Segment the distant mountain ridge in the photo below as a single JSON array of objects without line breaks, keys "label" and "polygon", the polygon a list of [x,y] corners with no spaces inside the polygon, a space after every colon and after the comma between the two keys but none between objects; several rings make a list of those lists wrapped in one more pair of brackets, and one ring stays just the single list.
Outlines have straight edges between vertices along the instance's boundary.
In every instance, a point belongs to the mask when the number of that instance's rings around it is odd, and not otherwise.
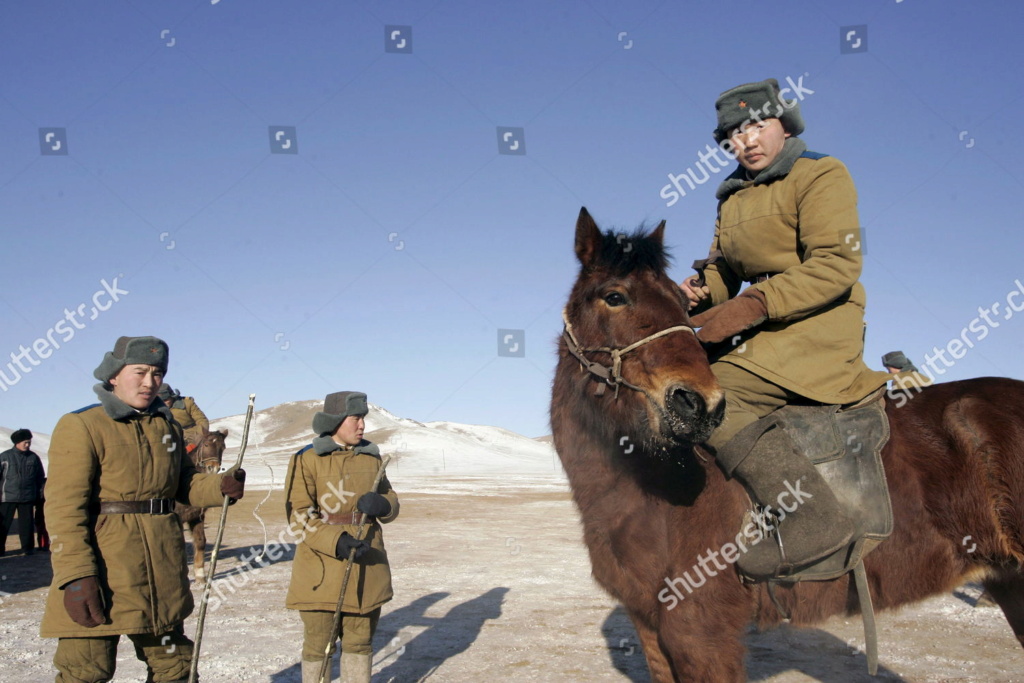
[{"label": "distant mountain ridge", "polygon": [[[422,423],[398,416],[371,402],[366,420],[366,439],[378,445],[383,455],[390,455],[393,459],[388,471],[413,476],[441,475],[463,477],[506,475],[538,476],[563,475],[550,441],[526,437],[502,428],[446,422]],[[256,411],[250,431],[244,465],[250,477],[248,481],[259,487],[281,487],[290,457],[313,440],[312,418],[323,406],[322,400],[308,400],[280,404]],[[225,463],[236,459],[245,415],[236,415],[211,421],[211,429],[229,429],[228,450],[225,454]],[[257,464],[266,465],[267,472]]]},{"label": "distant mountain ridge", "polygon": [[[378,445],[383,454],[392,456],[390,471],[412,476],[444,475],[448,477],[539,476],[563,475],[549,437],[534,439],[497,427],[441,422],[422,423],[398,416],[377,405],[369,404],[365,438]],[[305,400],[279,404],[255,411],[243,465],[248,473],[248,485],[258,488],[281,487],[291,455],[312,442],[312,418],[323,406],[322,400]],[[225,465],[236,460],[245,415],[235,415],[211,420],[211,429],[229,429],[228,448],[224,457]],[[46,466],[50,435],[33,431],[33,450],[40,455]],[[6,450],[13,428],[0,428],[0,451]]]}]

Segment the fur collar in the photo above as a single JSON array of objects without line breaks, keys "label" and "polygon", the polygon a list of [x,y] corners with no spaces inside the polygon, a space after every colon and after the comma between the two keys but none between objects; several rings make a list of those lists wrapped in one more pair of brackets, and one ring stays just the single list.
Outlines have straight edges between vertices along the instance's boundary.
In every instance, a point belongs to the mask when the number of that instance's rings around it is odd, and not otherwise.
[{"label": "fur collar", "polygon": [[767,167],[761,170],[752,181],[747,178],[747,170],[741,165],[721,183],[716,192],[716,198],[721,201],[740,189],[753,185],[766,184],[785,177],[791,170],[796,161],[807,149],[806,143],[795,137],[790,137],[785,142],[782,150],[776,159]]},{"label": "fur collar", "polygon": [[[313,447],[317,454],[321,456],[328,455],[336,451],[347,449],[334,441],[330,436],[318,436],[313,439],[312,443]],[[360,443],[351,449],[354,453],[367,453],[379,457],[380,454],[377,445],[364,439]]]},{"label": "fur collar", "polygon": [[172,418],[171,413],[162,400],[156,398],[145,411],[138,410],[128,405],[115,396],[113,392],[105,388],[103,383],[95,384],[93,389],[99,399],[101,405],[108,416],[114,420],[124,420],[137,415],[148,414],[159,414],[170,422]]}]

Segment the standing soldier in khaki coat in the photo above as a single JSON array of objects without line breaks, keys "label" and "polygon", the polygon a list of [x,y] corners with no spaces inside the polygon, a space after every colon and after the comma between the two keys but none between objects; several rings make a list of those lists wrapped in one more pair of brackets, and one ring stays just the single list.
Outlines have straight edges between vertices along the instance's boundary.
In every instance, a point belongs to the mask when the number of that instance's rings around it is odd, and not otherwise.
[{"label": "standing soldier in khaki coat", "polygon": [[[382,461],[377,446],[363,439],[368,404],[365,393],[346,391],[327,395],[323,410],[313,418],[314,441],[292,457],[286,481],[286,510],[291,528],[302,529],[302,537],[296,549],[285,607],[299,610],[305,628],[302,655],[302,683],[315,683],[329,642],[333,655],[336,639],[340,638],[342,683],[369,683],[372,666],[372,640],[383,604],[393,597],[391,576],[380,524],[393,521],[399,513],[399,500],[385,475],[376,491],[371,490]],[[353,547],[356,553],[343,604],[340,633],[330,633],[349,554]],[[361,512],[368,516],[363,539],[356,537]]]},{"label": "standing soldier in khaki coat", "polygon": [[[711,367],[726,392],[725,420],[708,441],[722,470],[740,480],[758,503],[775,505],[786,484],[799,484],[807,499],[779,524],[789,567],[801,568],[841,548],[852,537],[853,527],[826,484],[781,428],[768,429],[755,422],[794,400],[836,404],[854,404],[886,384],[889,374],[870,370],[863,360],[865,290],[859,282],[863,251],[854,184],[844,164],[832,157],[810,151],[797,136],[805,129],[797,101],[784,100],[775,78],[730,89],[718,97],[715,139],[736,156],[740,165],[717,189],[718,213],[709,258],[701,263],[705,282],[690,277],[680,285],[690,302],[693,323],[702,342],[721,345]],[[747,576],[770,578],[783,563],[777,542],[764,542],[751,547],[736,563]]]},{"label": "standing soldier in khaki coat", "polygon": [[157,394],[170,409],[173,416],[183,428],[187,451],[191,452],[209,429],[209,420],[192,397],[182,395],[167,384],[162,384]]},{"label": "standing soldier in khaki coat", "polygon": [[41,627],[41,636],[59,638],[54,660],[58,673],[56,683],[101,683],[113,679],[119,635],[128,634],[139,659],[146,662],[150,681],[157,683],[187,681],[193,643],[184,635],[183,622],[193,609],[180,524],[174,514],[174,500],[197,506],[216,506],[225,494],[235,500],[243,496],[244,471],[199,475],[185,455],[181,429],[156,395],[168,365],[168,346],[156,337],[120,337],[93,374],[102,382],[93,388],[101,402],[62,416],[51,438],[45,509],[52,541],[51,556],[53,579]]}]

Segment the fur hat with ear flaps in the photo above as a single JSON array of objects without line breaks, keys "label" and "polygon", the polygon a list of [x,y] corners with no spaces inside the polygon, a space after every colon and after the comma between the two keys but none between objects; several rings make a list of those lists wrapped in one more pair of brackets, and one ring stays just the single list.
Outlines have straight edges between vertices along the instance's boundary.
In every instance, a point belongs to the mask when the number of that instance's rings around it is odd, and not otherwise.
[{"label": "fur hat with ear flaps", "polygon": [[780,88],[776,79],[771,78],[760,82],[744,84],[723,92],[715,102],[718,126],[713,132],[715,142],[720,143],[729,137],[731,132],[747,123],[752,124],[764,119],[778,118],[787,132],[796,137],[805,130],[797,99],[787,101],[780,93]]},{"label": "fur hat with ear flaps", "polygon": [[26,441],[31,440],[33,436],[30,430],[22,428],[15,431],[11,434],[11,440],[13,444],[17,444]]},{"label": "fur hat with ear flaps", "polygon": [[365,393],[350,391],[343,391],[330,394],[325,397],[323,411],[316,413],[313,419],[312,427],[314,432],[319,435],[328,435],[334,433],[346,417],[354,415],[366,415],[368,412],[367,397]]},{"label": "fur hat with ear flaps", "polygon": [[94,372],[94,377],[100,381],[105,383],[118,374],[126,365],[135,364],[143,364],[157,366],[162,372],[166,373],[168,365],[169,351],[168,345],[162,340],[152,336],[132,337],[123,336],[118,339],[112,352],[107,352],[102,361]]},{"label": "fur hat with ear flaps", "polygon": [[916,367],[905,355],[902,351],[894,351],[884,354],[881,361],[886,368],[891,367],[895,368],[899,371],[918,371]]},{"label": "fur hat with ear flaps", "polygon": [[162,383],[156,395],[169,405],[173,401],[181,397],[179,392],[174,389],[167,383]]}]

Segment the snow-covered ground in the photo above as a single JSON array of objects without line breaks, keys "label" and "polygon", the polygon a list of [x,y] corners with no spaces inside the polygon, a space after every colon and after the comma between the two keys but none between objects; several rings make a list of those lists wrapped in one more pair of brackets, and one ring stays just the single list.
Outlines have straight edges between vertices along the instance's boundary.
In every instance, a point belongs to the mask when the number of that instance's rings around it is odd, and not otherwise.
[{"label": "snow-covered ground", "polygon": [[[646,666],[631,625],[621,609],[592,582],[587,554],[581,543],[577,514],[567,493],[477,481],[478,492],[452,496],[443,491],[408,493],[411,481],[397,472],[392,480],[402,499],[401,516],[384,531],[393,568],[395,599],[385,606],[375,641],[374,680],[379,683],[513,681],[648,681]],[[833,619],[813,629],[784,628],[747,637],[749,680],[777,683],[866,683],[874,681],[1010,683],[1024,681],[1024,655],[998,609],[972,607],[979,592],[970,587],[896,613],[879,613],[880,675],[875,680],[866,675],[862,627],[856,619]],[[276,562],[262,566],[245,561],[269,539],[273,543],[285,526],[281,491],[250,495],[231,508],[213,596],[225,596],[222,604],[208,612],[200,670],[206,683],[299,683],[300,619],[282,605],[290,576],[291,548]],[[51,679],[55,641],[38,638],[38,629],[50,575],[47,555],[0,557],[1,590],[8,592],[0,606],[0,682],[35,683]],[[122,638],[116,683],[140,682],[145,674],[128,641]],[[194,635],[195,617],[185,625]],[[202,589],[192,584],[197,601]]]},{"label": "snow-covered ground", "polygon": [[[647,668],[634,632],[622,609],[594,584],[575,509],[564,478],[548,444],[489,427],[412,422],[373,407],[367,436],[395,457],[388,474],[403,502],[400,517],[383,531],[394,574],[395,599],[385,606],[375,641],[374,680],[378,682],[577,681],[648,681]],[[310,440],[309,424],[320,402],[308,401],[267,408],[254,422],[245,460],[250,493],[231,509],[214,585],[216,601],[207,616],[200,671],[205,683],[300,683],[301,623],[297,614],[283,608],[291,568],[292,546],[275,562],[253,563],[259,549],[281,537],[285,525],[281,484],[289,455]],[[747,637],[749,679],[773,683],[898,681],[915,682],[964,681],[1003,683],[1024,681],[1024,654],[998,609],[973,607],[979,591],[973,585],[898,612],[878,614],[880,669],[876,679],[866,673],[860,620],[836,618],[812,629],[783,628]],[[0,557],[0,683],[33,683],[52,679],[55,641],[38,638],[39,624],[51,574],[47,555]],[[122,638],[116,683],[143,680],[144,670],[128,641]],[[216,427],[229,427],[236,448],[243,418],[237,416],[215,421]],[[187,633],[194,635],[195,617],[186,622]],[[193,583],[197,602],[203,590]]]}]

